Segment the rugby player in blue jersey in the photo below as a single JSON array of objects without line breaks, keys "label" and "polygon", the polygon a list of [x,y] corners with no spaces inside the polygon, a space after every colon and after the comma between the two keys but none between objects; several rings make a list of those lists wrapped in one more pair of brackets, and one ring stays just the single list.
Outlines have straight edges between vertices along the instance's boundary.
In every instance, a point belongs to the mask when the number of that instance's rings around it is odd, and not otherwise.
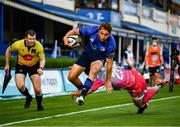
[{"label": "rugby player in blue jersey", "polygon": [[[93,83],[96,78],[97,74],[101,69],[105,63],[106,62],[107,69],[106,74],[106,79],[104,85],[107,91],[110,92],[111,84],[111,80],[110,82],[112,70],[113,59],[116,49],[116,43],[114,38],[111,34],[112,28],[111,24],[106,22],[107,23],[104,23],[99,26],[83,26],[79,28],[75,28],[71,30],[65,35],[63,39],[64,41],[64,45],[71,47],[68,43],[68,37],[72,35],[83,35],[89,38],[89,43],[85,46],[84,50],[77,61],[76,62],[72,67],[68,75],[68,80],[72,83],[80,90],[82,89],[82,91],[79,97],[78,96],[76,102],[77,100],[78,105],[83,105],[84,103],[84,98],[88,91],[91,87]],[[81,81],[80,82],[79,76],[84,70],[88,76],[83,85]]]}]

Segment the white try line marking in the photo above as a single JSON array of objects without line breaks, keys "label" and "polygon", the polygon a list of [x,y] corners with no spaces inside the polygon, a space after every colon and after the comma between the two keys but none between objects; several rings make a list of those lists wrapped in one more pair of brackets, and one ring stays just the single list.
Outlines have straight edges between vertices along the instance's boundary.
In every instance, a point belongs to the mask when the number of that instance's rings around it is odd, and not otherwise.
[{"label": "white try line marking", "polygon": [[[112,106],[108,106],[99,108],[84,110],[75,112],[73,112],[62,114],[55,115],[51,116],[38,118],[26,120],[19,121],[13,122],[2,124],[0,126],[5,126],[12,125],[20,123],[23,123],[35,121],[48,119],[55,118],[59,117],[72,115],[77,114],[88,112],[94,111],[107,109],[119,107],[125,107],[123,106],[133,105],[133,103],[127,103],[125,104],[121,104]],[[160,101],[176,98],[180,98],[180,96],[174,96],[172,97],[168,97],[164,98],[156,99],[149,101],[152,102]]]}]

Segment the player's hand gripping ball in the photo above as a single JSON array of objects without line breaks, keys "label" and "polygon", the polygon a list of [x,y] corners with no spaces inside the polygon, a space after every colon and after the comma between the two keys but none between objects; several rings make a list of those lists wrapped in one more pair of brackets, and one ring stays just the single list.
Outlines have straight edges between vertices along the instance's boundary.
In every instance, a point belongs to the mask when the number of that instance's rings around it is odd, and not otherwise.
[{"label": "player's hand gripping ball", "polygon": [[68,37],[68,42],[70,46],[74,48],[75,47],[81,46],[80,45],[81,40],[80,36],[77,35],[73,35]]}]

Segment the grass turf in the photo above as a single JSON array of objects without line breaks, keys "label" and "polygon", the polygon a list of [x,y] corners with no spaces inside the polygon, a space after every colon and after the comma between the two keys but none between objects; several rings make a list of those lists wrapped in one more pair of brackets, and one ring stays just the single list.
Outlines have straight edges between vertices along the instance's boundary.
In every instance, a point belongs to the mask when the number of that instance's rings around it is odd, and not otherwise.
[{"label": "grass turf", "polygon": [[[71,99],[70,95],[64,96],[50,97],[44,98],[43,102],[45,109],[43,112],[36,112],[36,102],[34,98],[29,109],[24,109],[23,107],[25,99],[17,100],[0,101],[0,126],[7,123],[11,123],[9,125],[18,126],[180,126],[180,109],[179,111],[180,104],[180,94],[179,96],[180,89],[180,85],[174,85],[174,92],[168,92],[168,87],[166,86],[156,95],[154,96],[153,100],[169,97],[178,96],[177,98],[170,99],[158,101],[154,101],[150,102],[150,106],[145,110],[144,114],[136,114],[137,109],[132,103],[132,101],[128,93],[125,90],[113,91],[110,95],[105,92],[94,93],[90,95],[85,98],[85,105],[79,106],[74,102],[76,101]],[[91,111],[93,109],[105,107],[109,106],[116,106],[110,108]],[[16,123],[11,122],[23,121],[24,120],[33,120],[31,121],[27,121]],[[86,112],[78,113],[77,112],[86,110],[84,111]],[[67,114],[71,112],[73,114]],[[38,120],[37,118],[43,118]],[[43,119],[46,117],[48,119]]]}]

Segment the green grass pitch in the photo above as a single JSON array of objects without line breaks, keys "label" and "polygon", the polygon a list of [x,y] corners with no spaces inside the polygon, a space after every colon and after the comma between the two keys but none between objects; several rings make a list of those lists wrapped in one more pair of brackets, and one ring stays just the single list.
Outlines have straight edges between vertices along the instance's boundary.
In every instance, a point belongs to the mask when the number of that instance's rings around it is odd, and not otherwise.
[{"label": "green grass pitch", "polygon": [[174,92],[168,92],[168,86],[163,87],[163,88],[159,93],[155,95],[151,102],[149,103],[149,107],[145,110],[144,114],[136,114],[137,108],[133,104],[129,94],[124,90],[114,91],[110,94],[104,92],[100,92],[91,94],[85,98],[85,105],[79,107],[75,102],[75,100],[72,100],[70,95],[63,96],[49,97],[44,98],[43,103],[45,110],[41,112],[36,112],[36,102],[34,98],[29,109],[24,109],[23,107],[25,99],[13,100],[7,100],[9,101],[1,100],[0,103],[0,126],[10,125],[11,126],[180,126],[180,85],[174,85]]}]

